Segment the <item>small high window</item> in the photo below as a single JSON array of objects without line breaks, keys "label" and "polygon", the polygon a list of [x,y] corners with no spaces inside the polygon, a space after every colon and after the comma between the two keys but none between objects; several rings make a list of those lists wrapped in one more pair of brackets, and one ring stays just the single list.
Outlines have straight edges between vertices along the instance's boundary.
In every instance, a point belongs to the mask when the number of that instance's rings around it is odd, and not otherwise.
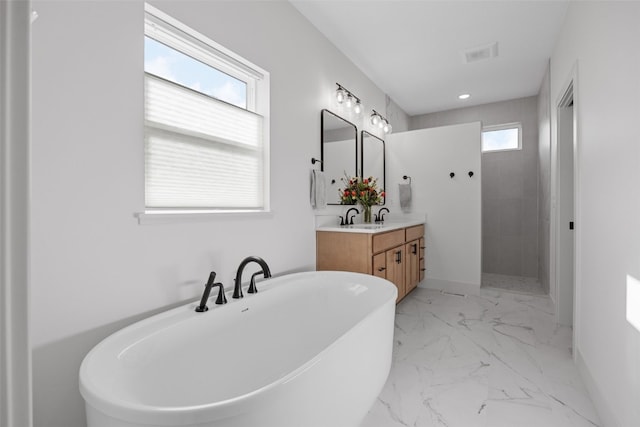
[{"label": "small high window", "polygon": [[520,150],[522,147],[522,127],[520,123],[513,123],[501,125],[484,127],[482,133],[482,152],[489,152],[515,150]]}]

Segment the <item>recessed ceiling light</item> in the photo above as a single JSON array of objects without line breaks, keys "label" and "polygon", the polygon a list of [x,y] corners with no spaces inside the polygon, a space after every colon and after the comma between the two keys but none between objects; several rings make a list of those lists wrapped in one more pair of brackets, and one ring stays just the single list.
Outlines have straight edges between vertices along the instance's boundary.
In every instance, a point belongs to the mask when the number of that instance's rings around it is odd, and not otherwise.
[{"label": "recessed ceiling light", "polygon": [[462,94],[457,97],[461,100],[465,100],[469,98],[470,98],[470,94]]}]

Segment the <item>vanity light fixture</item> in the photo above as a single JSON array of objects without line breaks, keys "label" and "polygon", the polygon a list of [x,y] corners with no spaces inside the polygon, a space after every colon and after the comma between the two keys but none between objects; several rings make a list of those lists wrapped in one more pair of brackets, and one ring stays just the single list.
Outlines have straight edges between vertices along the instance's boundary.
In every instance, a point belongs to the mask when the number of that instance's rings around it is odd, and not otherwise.
[{"label": "vanity light fixture", "polygon": [[335,83],[338,87],[335,93],[336,101],[340,104],[344,104],[347,108],[351,109],[352,108],[355,114],[360,114],[363,110],[361,101],[358,97],[338,83]]},{"label": "vanity light fixture", "polygon": [[392,127],[388,120],[380,114],[373,109],[370,117],[370,121],[373,126],[376,126],[384,131],[385,134],[391,133]]}]

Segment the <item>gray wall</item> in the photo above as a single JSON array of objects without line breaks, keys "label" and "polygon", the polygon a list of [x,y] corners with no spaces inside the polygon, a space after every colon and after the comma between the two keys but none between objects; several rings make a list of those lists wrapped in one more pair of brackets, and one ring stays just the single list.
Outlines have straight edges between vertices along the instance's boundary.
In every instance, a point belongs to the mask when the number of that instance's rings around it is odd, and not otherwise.
[{"label": "gray wall", "polygon": [[516,122],[522,123],[523,141],[523,149],[518,151],[488,153],[482,155],[482,238],[483,242],[482,255],[482,272],[531,277],[538,277],[538,97],[534,96],[525,98],[439,112],[412,117],[410,121],[411,130],[479,121],[485,126]]},{"label": "gray wall", "polygon": [[538,123],[539,141],[538,152],[539,156],[538,207],[538,237],[539,257],[538,278],[544,290],[548,293],[550,292],[550,187],[551,138],[550,117],[550,91],[549,68],[547,70],[538,95]]}]

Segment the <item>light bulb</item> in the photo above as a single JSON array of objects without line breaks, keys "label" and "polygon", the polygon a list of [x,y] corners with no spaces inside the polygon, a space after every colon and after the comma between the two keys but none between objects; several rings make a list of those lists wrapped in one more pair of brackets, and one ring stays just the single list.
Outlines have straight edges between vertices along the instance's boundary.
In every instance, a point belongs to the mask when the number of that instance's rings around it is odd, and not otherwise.
[{"label": "light bulb", "polygon": [[347,108],[351,108],[353,106],[353,102],[354,100],[351,94],[348,94],[346,97],[345,104]]},{"label": "light bulb", "polygon": [[384,120],[383,129],[384,133],[389,133],[390,129],[390,125],[386,119]]},{"label": "light bulb", "polygon": [[381,129],[383,129],[384,125],[384,119],[380,118],[380,120],[378,122],[378,127]]},{"label": "light bulb", "polygon": [[380,120],[379,116],[375,113],[373,113],[370,120],[372,125],[374,125],[374,126],[378,124]]},{"label": "light bulb", "polygon": [[345,99],[345,94],[342,88],[339,87],[336,91],[336,99],[339,104],[343,103]]},{"label": "light bulb", "polygon": [[358,100],[356,100],[356,102],[354,106],[354,111],[356,114],[360,114],[363,110],[363,108],[361,102]]},{"label": "light bulb", "polygon": [[389,134],[392,132],[392,125],[390,124],[388,124],[388,130],[386,131],[385,132]]}]

